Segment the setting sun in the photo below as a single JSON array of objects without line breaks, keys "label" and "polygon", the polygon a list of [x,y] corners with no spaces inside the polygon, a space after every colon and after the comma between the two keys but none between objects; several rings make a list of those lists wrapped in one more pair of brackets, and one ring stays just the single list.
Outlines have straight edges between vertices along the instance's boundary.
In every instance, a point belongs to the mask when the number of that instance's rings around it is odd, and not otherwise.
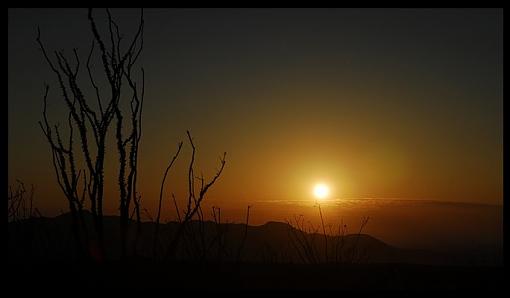
[{"label": "setting sun", "polygon": [[314,186],[313,192],[315,197],[319,199],[324,199],[328,196],[330,191],[328,186],[326,184],[320,183]]},{"label": "setting sun", "polygon": [[463,290],[498,291],[504,288],[504,64],[504,8],[313,8],[243,9],[221,8],[8,8],[8,72],[7,123],[7,185],[2,186],[8,209],[7,284],[12,289],[34,290],[39,297],[44,287],[69,285],[76,280],[90,288],[151,289],[157,285],[164,293],[185,290],[330,290],[334,291],[407,290]]}]

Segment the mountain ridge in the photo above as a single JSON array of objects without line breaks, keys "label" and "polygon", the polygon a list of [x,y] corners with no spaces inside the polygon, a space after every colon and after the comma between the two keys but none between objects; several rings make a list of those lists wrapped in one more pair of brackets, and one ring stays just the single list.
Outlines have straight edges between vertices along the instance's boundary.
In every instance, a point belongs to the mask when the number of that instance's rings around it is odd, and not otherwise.
[{"label": "mountain ridge", "polygon": [[[200,250],[199,238],[210,244],[202,253],[206,258],[250,262],[274,262],[307,263],[336,262],[383,263],[400,263],[434,265],[465,265],[491,262],[475,260],[469,256],[441,253],[428,250],[399,248],[367,234],[348,234],[341,236],[324,235],[316,231],[310,233],[297,229],[288,223],[276,221],[269,221],[261,225],[247,225],[240,223],[225,223],[217,224],[213,221],[194,221],[188,222],[188,228],[193,236],[186,240],[196,252],[190,253],[190,247],[180,246],[179,258],[197,257]],[[39,217],[9,224],[9,256],[15,259],[36,258],[60,259],[71,258],[74,245],[71,229],[71,213],[66,213],[53,217]],[[152,222],[141,222],[141,232],[138,236],[138,246],[134,248],[137,223],[130,219],[128,234],[128,246],[133,248],[130,253],[143,257],[151,257],[154,251],[154,233],[156,224]],[[106,259],[118,259],[120,250],[119,216],[104,216],[104,222],[107,252]],[[179,223],[174,221],[161,223],[159,229],[158,250],[163,253]],[[84,217],[91,241],[94,242],[92,213],[85,212]]]}]

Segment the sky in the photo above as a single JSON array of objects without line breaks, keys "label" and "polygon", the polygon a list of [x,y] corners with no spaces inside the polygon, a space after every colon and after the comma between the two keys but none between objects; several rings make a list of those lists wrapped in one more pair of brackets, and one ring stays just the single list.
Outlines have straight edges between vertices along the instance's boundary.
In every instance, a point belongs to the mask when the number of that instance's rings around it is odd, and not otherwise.
[{"label": "sky", "polygon": [[[191,152],[186,140],[186,130],[190,130],[197,147],[197,168],[210,178],[218,167],[221,154],[227,151],[227,163],[223,174],[207,195],[207,204],[240,210],[249,205],[300,201],[313,206],[312,186],[319,181],[330,185],[332,201],[370,198],[374,200],[411,200],[498,205],[503,203],[503,11],[496,9],[145,9],[144,49],[138,67],[145,67],[146,89],[139,160],[139,187],[144,208],[155,211],[162,175],[180,140],[186,142],[176,165],[171,171],[165,192],[167,198],[173,191],[180,201],[185,198],[187,167]],[[44,82],[51,84],[48,105],[50,120],[57,121],[65,109],[55,80],[35,42],[38,25],[47,50],[62,49],[69,55],[74,47],[85,60],[93,37],[85,9],[8,9],[8,160],[9,184],[18,179],[35,186],[38,206],[44,214],[54,214],[66,208],[65,198],[58,187],[51,163],[50,149],[37,123],[42,117]],[[117,212],[114,143],[109,142],[106,167],[106,213]],[[128,40],[133,36],[138,25],[139,9],[111,9],[113,15]],[[262,221],[278,218],[278,211],[287,214],[289,208],[270,205]],[[106,34],[104,11],[96,10],[95,15],[102,34]],[[169,217],[173,211],[168,207],[163,213]],[[89,85],[84,92],[93,96]]]}]

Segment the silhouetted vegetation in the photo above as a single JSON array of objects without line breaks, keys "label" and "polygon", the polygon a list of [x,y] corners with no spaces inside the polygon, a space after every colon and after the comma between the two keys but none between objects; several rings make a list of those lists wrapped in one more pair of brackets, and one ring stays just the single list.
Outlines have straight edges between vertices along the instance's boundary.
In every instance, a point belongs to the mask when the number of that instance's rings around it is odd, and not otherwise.
[{"label": "silhouetted vegetation", "polygon": [[[366,251],[366,247],[359,247],[359,240],[362,235],[363,228],[368,224],[369,217],[363,217],[361,221],[358,233],[353,235],[347,235],[347,225],[343,224],[343,220],[338,226],[338,230],[335,234],[329,225],[329,235],[326,231],[324,220],[320,204],[317,204],[321,223],[321,227],[315,227],[311,222],[305,223],[305,218],[301,215],[297,216],[287,221],[289,228],[288,235],[293,248],[297,253],[301,261],[308,264],[331,263],[341,264],[348,263],[358,263],[368,261],[368,256]],[[317,237],[319,234],[319,228],[322,230],[322,241]],[[347,236],[352,241],[346,246],[346,240]]]},{"label": "silhouetted vegetation", "polygon": [[[51,59],[44,47],[39,29],[37,41],[47,63],[57,78],[68,111],[66,140],[59,125],[50,125],[47,114],[47,99],[50,85],[45,86],[43,117],[43,121],[39,123],[50,146],[57,181],[68,201],[76,247],[82,257],[86,257],[92,253],[89,249],[95,247],[87,225],[84,221],[85,197],[89,200],[99,252],[98,258],[102,258],[106,255],[104,240],[104,217],[103,213],[105,148],[109,130],[115,126],[115,137],[118,154],[118,175],[120,222],[120,247],[122,257],[128,256],[128,229],[131,217],[136,216],[137,226],[134,247],[135,255],[141,231],[141,195],[136,191],[137,181],[138,150],[142,132],[142,111],[145,91],[144,70],[141,68],[141,83],[137,84],[133,70],[143,48],[143,34],[144,22],[142,9],[138,29],[128,48],[123,51],[120,45],[123,38],[116,23],[107,8],[109,36],[105,41],[99,31],[91,9],[89,9],[88,17],[94,38],[87,58],[86,65],[89,82],[95,90],[95,103],[82,92],[84,82],[77,79],[80,69],[80,60],[77,48],[73,50],[75,62],[73,67],[62,51],[54,51],[56,62]],[[179,220],[179,226],[165,249],[165,257],[174,258],[179,243],[184,239],[200,237],[201,241],[200,249],[203,256],[207,249],[203,234],[203,212],[201,205],[209,189],[219,177],[225,165],[225,152],[220,160],[220,169],[210,181],[206,182],[204,176],[196,177],[194,173],[195,147],[191,134],[186,132],[192,151],[188,175],[188,194],[187,203],[181,215],[174,196],[174,204]],[[165,171],[161,185],[153,242],[153,254],[156,258],[160,254],[159,243],[159,229],[165,179],[181,149],[182,141],[178,150]],[[97,43],[101,64],[109,90],[109,94],[102,94],[90,66]],[[196,215],[201,223],[197,234],[188,224]],[[74,147],[74,128],[78,129],[80,144],[79,150]],[[129,121],[125,120],[123,108],[128,105]],[[84,170],[78,162],[77,158],[83,159]],[[126,92],[131,99],[126,99]]]},{"label": "silhouetted vegetation", "polygon": [[[225,160],[226,152],[220,159],[220,168],[211,180],[208,183],[203,176],[198,177],[194,175],[195,171],[194,166],[196,149],[191,135],[188,130],[187,134],[189,143],[192,149],[191,157],[188,170],[188,195],[186,205],[181,214],[180,210],[174,195],[172,197],[179,224],[177,230],[170,236],[171,238],[166,248],[165,257],[173,259],[175,258],[176,251],[181,241],[187,241],[191,240],[194,245],[197,237],[199,237],[200,245],[193,248],[199,249],[202,257],[207,253],[207,247],[204,237],[204,217],[201,205],[209,189],[216,181],[220,177],[225,165]],[[155,226],[155,231],[153,245],[153,256],[158,258],[160,250],[160,241],[159,236],[161,208],[162,208],[164,184],[168,173],[178,156],[182,147],[183,142],[179,142],[177,153],[174,155],[164,173],[160,189],[159,201]],[[189,226],[189,222],[197,215],[199,226],[196,232],[192,226]],[[196,181],[199,181],[199,187],[197,191]]]},{"label": "silhouetted vegetation", "polygon": [[34,205],[34,193],[35,189],[34,185],[31,185],[30,192],[27,198],[26,195],[27,191],[24,183],[20,180],[16,180],[15,186],[9,185],[8,201],[8,222],[16,222],[31,218],[31,217],[36,215],[40,215],[40,213]]},{"label": "silhouetted vegetation", "polygon": [[[103,220],[104,177],[105,149],[108,132],[115,117],[116,121],[116,136],[119,155],[119,182],[120,196],[119,201],[122,249],[124,256],[126,252],[126,236],[131,200],[134,203],[138,220],[140,216],[136,190],[137,159],[138,147],[141,136],[141,117],[144,92],[144,79],[143,68],[141,88],[134,80],[132,70],[143,48],[143,10],[141,15],[139,28],[128,49],[122,53],[120,45],[121,37],[118,26],[112,19],[110,12],[106,9],[111,43],[108,49],[98,30],[91,9],[89,9],[88,17],[94,38],[87,58],[86,65],[89,82],[95,89],[96,104],[92,104],[92,97],[85,96],[82,90],[84,83],[78,79],[80,70],[80,61],[78,49],[73,49],[75,62],[73,67],[62,51],[54,51],[56,62],[51,59],[42,43],[40,29],[38,32],[37,41],[46,61],[57,78],[64,102],[68,110],[67,129],[68,136],[66,142],[58,125],[50,125],[47,115],[47,98],[50,85],[46,85],[44,99],[43,122],[39,122],[51,148],[53,164],[59,185],[67,199],[73,220],[73,228],[78,249],[90,246],[87,228],[83,221],[83,214],[85,195],[89,199],[100,255],[105,254]],[[102,95],[94,77],[94,73],[90,68],[96,42],[98,45],[103,69],[111,92]],[[123,137],[123,119],[121,108],[123,82],[127,82],[132,95],[130,101],[131,129],[126,138]],[[77,151],[74,145],[74,128],[78,129],[81,151]],[[84,159],[85,169],[80,169],[76,159],[78,154]],[[79,192],[80,175],[83,179],[82,191]],[[82,254],[89,254],[85,249]]]},{"label": "silhouetted vegetation", "polygon": [[[317,204],[321,226],[315,226],[300,215],[281,223],[269,222],[261,226],[249,226],[251,206],[247,206],[245,220],[242,224],[230,223],[222,219],[221,207],[213,206],[211,211],[212,221],[208,219],[203,206],[208,192],[219,179],[226,165],[226,151],[220,156],[218,169],[210,179],[196,173],[196,145],[190,132],[186,131],[191,154],[187,170],[187,191],[184,204],[180,206],[174,194],[165,195],[165,184],[170,171],[180,157],[183,143],[179,141],[176,152],[171,155],[161,178],[157,208],[154,213],[142,205],[142,196],[137,188],[139,144],[142,138],[142,116],[145,93],[145,75],[143,67],[138,74],[136,64],[143,49],[144,16],[141,10],[138,27],[127,47],[120,46],[124,36],[107,8],[107,37],[99,32],[93,10],[88,9],[88,19],[93,37],[84,65],[77,48],[73,49],[73,58],[66,57],[63,50],[47,52],[39,27],[36,40],[44,58],[56,79],[66,111],[65,124],[50,121],[48,114],[49,84],[44,87],[42,119],[39,124],[49,145],[56,181],[66,200],[69,211],[54,218],[44,218],[34,206],[34,186],[27,192],[25,184],[18,180],[8,191],[9,262],[23,265],[40,274],[38,266],[57,265],[64,272],[75,272],[73,277],[56,275],[64,280],[72,278],[88,279],[87,286],[117,285],[127,283],[133,287],[169,285],[173,287],[208,286],[222,285],[237,288],[357,288],[361,287],[386,288],[426,287],[431,282],[444,282],[444,287],[455,287],[471,279],[460,280],[454,275],[471,273],[448,265],[465,265],[464,259],[438,253],[400,249],[362,233],[370,218],[363,217],[356,232],[349,234],[347,225],[342,222],[334,229],[326,225],[320,204]],[[111,216],[104,216],[106,144],[112,134],[115,142],[119,214]],[[164,209],[175,211],[177,220],[161,223]],[[438,274],[438,270],[450,279],[445,282],[432,277],[422,280],[426,274]],[[83,261],[84,267],[69,269],[67,262]],[[83,94],[87,84],[93,88],[94,94],[90,96]],[[494,273],[481,265],[476,274]],[[195,280],[186,279],[188,272],[199,273]],[[135,276],[125,268],[149,275]],[[429,265],[444,266],[451,269],[443,271]],[[100,67],[94,67],[93,58],[98,58]],[[104,82],[98,82],[98,70],[103,76]],[[386,277],[388,267],[394,276]],[[150,221],[141,221],[144,213]],[[484,280],[484,284],[492,284],[491,280]],[[107,86],[105,93],[99,86]]]}]

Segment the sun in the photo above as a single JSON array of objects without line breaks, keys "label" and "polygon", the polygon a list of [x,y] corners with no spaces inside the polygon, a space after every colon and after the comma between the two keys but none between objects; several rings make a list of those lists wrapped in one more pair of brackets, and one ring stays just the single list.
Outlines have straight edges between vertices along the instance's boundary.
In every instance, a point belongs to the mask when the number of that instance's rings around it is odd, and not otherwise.
[{"label": "sun", "polygon": [[314,186],[313,193],[315,197],[321,200],[323,200],[327,198],[330,192],[330,190],[328,186],[326,184],[322,183],[319,183]]}]

